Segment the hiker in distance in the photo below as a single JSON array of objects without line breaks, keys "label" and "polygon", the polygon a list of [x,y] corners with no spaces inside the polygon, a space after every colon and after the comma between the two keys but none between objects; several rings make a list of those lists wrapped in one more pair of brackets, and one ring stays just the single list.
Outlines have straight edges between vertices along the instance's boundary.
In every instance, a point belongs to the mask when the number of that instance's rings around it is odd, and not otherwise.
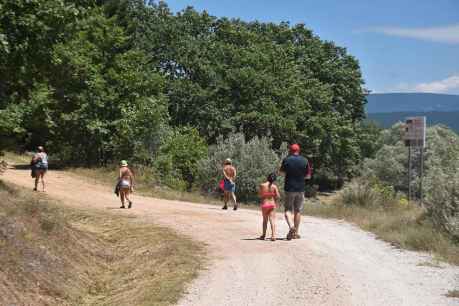
[{"label": "hiker in distance", "polygon": [[42,186],[42,191],[45,192],[45,180],[44,178],[46,173],[48,169],[48,156],[43,147],[44,146],[38,146],[37,149],[37,153],[32,157],[31,164],[32,177],[36,179],[35,180],[34,191],[37,191],[39,181],[41,180]]},{"label": "hiker in distance", "polygon": [[262,234],[259,238],[260,240],[264,240],[266,236],[267,226],[268,220],[271,226],[271,241],[276,241],[276,217],[275,213],[276,207],[276,200],[280,199],[280,194],[278,188],[274,183],[276,181],[277,177],[275,173],[268,174],[267,181],[259,185],[259,196],[261,200],[261,207],[263,219],[263,224],[262,222],[263,230]]},{"label": "hiker in distance", "polygon": [[128,208],[132,208],[132,202],[130,198],[130,194],[134,191],[134,176],[132,172],[128,167],[128,164],[126,160],[121,160],[120,165],[118,181],[115,192],[118,191],[120,198],[122,204],[120,208],[125,208],[125,201],[129,202],[128,203]]},{"label": "hiker in distance", "polygon": [[225,210],[228,209],[227,203],[231,198],[233,202],[233,210],[237,210],[238,206],[235,194],[235,188],[236,170],[234,166],[232,164],[232,160],[228,157],[224,162],[223,166],[224,184],[223,188],[224,194],[224,206],[221,208]]},{"label": "hiker in distance", "polygon": [[308,171],[308,161],[304,157],[300,155],[300,146],[297,144],[292,144],[289,150],[289,154],[282,162],[279,172],[285,174],[285,185],[284,183],[285,199],[284,203],[285,209],[285,218],[289,227],[289,232],[287,236],[287,240],[296,239],[300,239],[299,230],[301,215],[304,205],[305,180],[309,174]]}]

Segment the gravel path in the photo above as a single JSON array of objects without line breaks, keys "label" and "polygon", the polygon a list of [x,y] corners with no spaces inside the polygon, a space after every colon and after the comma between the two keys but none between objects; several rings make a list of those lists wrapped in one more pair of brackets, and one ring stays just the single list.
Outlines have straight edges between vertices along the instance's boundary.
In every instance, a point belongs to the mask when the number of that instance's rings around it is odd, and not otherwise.
[{"label": "gravel path", "polygon": [[[51,171],[48,176],[48,195],[61,200],[67,205],[83,208],[88,207],[106,210],[121,214],[127,214],[169,227],[192,238],[206,243],[209,255],[209,265],[189,287],[188,292],[178,305],[220,306],[227,305],[415,305],[459,305],[459,299],[448,298],[444,295],[450,290],[459,288],[459,268],[443,264],[439,267],[433,267],[425,264],[432,262],[432,258],[424,254],[399,250],[377,239],[373,235],[344,222],[308,217],[303,218],[301,229],[302,239],[291,241],[279,240],[275,242],[254,240],[260,235],[261,217],[259,212],[252,210],[224,211],[215,206],[164,200],[134,195],[134,208],[130,210],[112,210],[119,206],[119,200],[114,196],[111,188],[97,184],[92,180],[86,181],[64,172]],[[29,171],[9,169],[2,179],[28,188],[32,187]],[[288,230],[279,212],[278,231],[283,238]]]}]

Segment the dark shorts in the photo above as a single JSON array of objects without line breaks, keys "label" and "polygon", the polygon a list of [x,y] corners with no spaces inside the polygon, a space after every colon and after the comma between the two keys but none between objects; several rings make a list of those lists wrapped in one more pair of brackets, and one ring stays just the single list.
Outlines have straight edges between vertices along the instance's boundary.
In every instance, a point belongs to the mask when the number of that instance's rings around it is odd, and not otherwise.
[{"label": "dark shorts", "polygon": [[235,183],[233,183],[230,181],[226,179],[224,181],[224,191],[231,192],[235,193]]},{"label": "dark shorts", "polygon": [[304,206],[304,192],[285,192],[285,204],[284,202],[285,211],[300,212],[303,210]]}]

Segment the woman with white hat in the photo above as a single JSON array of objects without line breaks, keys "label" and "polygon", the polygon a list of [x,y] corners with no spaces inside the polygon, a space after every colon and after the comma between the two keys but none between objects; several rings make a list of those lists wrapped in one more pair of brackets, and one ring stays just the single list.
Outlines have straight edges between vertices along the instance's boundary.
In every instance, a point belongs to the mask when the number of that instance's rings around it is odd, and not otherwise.
[{"label": "woman with white hat", "polygon": [[128,208],[132,208],[132,202],[130,199],[130,193],[132,193],[134,189],[133,190],[134,184],[134,176],[132,172],[128,167],[128,164],[126,160],[123,160],[120,162],[119,177],[118,185],[120,198],[122,204],[120,208],[125,208],[125,200],[129,201],[128,202]]}]

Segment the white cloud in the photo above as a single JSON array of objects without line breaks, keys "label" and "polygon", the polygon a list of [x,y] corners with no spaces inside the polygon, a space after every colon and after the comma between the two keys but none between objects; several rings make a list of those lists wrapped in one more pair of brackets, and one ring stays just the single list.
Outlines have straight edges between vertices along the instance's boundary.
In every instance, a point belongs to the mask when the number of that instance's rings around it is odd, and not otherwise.
[{"label": "white cloud", "polygon": [[381,33],[392,36],[404,37],[417,39],[429,41],[440,42],[454,44],[459,44],[459,24],[458,24],[439,27],[413,28],[391,27],[379,27],[367,29],[365,32],[370,32]]},{"label": "white cloud", "polygon": [[421,83],[413,85],[401,84],[397,87],[396,91],[415,92],[441,93],[448,93],[455,94],[459,93],[459,74],[453,75],[445,79],[431,82],[427,83]]}]

